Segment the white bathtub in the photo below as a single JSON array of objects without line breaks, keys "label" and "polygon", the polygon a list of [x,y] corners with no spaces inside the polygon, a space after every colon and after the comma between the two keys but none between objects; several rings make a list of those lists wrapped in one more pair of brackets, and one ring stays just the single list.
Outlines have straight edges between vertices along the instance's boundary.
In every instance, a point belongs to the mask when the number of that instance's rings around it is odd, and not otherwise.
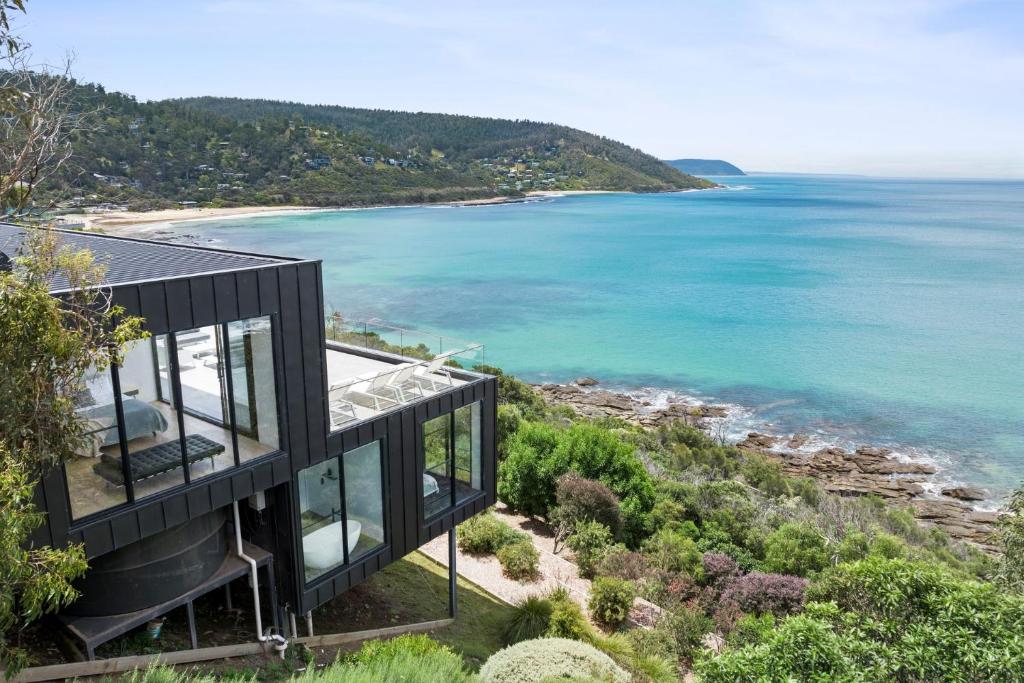
[{"label": "white bathtub", "polygon": [[[303,537],[303,550],[306,567],[310,569],[327,569],[342,563],[343,559],[342,544],[344,539],[340,520],[315,531]],[[361,523],[354,520],[347,520],[348,548],[349,555],[353,552],[361,534]]]}]

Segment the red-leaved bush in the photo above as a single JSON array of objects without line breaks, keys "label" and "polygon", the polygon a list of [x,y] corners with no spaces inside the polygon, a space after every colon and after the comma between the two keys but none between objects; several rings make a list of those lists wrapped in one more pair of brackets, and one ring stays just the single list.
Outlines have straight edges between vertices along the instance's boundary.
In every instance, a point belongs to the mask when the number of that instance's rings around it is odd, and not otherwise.
[{"label": "red-leaved bush", "polygon": [[556,492],[557,506],[553,515],[556,522],[565,527],[566,534],[570,533],[574,527],[583,522],[594,521],[606,526],[611,532],[613,537],[618,537],[622,530],[623,523],[618,497],[606,486],[600,482],[581,477],[573,472],[569,472],[558,478]]},{"label": "red-leaved bush", "polygon": [[731,582],[737,578],[741,573],[738,565],[734,559],[722,553],[705,553],[702,558],[702,562],[704,569],[704,583],[721,591],[725,590]]},{"label": "red-leaved bush", "polygon": [[744,613],[760,615],[766,613],[782,616],[795,613],[802,609],[807,580],[794,576],[751,572],[732,581],[722,593],[719,606],[720,610],[735,605]]}]

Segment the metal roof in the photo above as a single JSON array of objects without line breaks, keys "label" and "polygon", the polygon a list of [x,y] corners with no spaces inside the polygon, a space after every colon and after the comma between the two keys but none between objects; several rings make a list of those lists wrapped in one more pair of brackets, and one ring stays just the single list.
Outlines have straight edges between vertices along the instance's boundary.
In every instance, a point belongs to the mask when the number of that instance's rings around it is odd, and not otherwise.
[{"label": "metal roof", "polygon": [[[166,280],[195,275],[260,268],[296,262],[296,259],[245,253],[211,248],[167,243],[93,233],[55,229],[63,244],[78,250],[87,249],[92,252],[96,260],[107,267],[105,285],[113,287],[150,281]],[[19,251],[26,229],[35,229],[0,223],[0,251],[13,258]],[[60,277],[51,284],[51,291],[58,292],[68,288],[68,283]]]}]

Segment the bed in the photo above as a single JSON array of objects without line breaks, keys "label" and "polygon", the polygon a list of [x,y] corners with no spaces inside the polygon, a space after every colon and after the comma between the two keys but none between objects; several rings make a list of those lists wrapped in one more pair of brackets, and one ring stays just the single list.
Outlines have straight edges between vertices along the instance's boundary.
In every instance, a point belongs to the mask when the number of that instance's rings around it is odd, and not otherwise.
[{"label": "bed", "polygon": [[[126,437],[128,441],[144,436],[165,432],[168,427],[168,423],[162,412],[147,402],[123,395],[122,402]],[[119,441],[115,407],[114,403],[110,402],[82,408],[78,412],[79,416],[87,421],[87,432],[94,435],[96,452],[100,447],[116,445]]]}]

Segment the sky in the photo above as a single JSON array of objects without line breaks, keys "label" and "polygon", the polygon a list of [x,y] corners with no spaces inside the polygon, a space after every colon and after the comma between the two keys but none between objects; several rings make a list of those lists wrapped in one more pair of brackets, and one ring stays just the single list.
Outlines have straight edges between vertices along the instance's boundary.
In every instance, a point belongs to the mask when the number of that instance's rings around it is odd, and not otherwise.
[{"label": "sky", "polygon": [[388,109],[453,113],[559,122],[616,139],[663,158],[723,158],[747,170],[897,176],[1024,177],[1024,0],[707,0],[666,2],[579,0],[501,2],[351,2],[340,0],[89,0],[27,0],[28,15],[17,23],[39,62],[55,63],[72,52],[75,76],[146,100],[201,95],[251,97]]}]

